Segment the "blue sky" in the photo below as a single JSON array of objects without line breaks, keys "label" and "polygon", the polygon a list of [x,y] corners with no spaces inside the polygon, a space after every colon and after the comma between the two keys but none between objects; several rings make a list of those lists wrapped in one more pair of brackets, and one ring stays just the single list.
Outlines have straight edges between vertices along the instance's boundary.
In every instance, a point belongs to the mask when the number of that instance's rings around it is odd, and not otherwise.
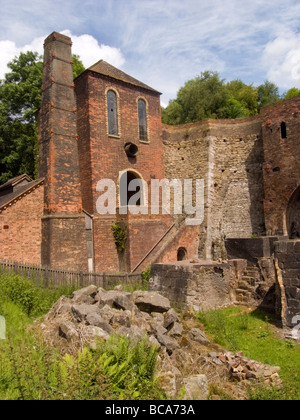
[{"label": "blue sky", "polygon": [[178,90],[188,80],[207,70],[219,71],[221,77],[229,80],[238,79],[257,85],[268,79],[277,84],[283,91],[295,86],[300,88],[300,1],[291,0],[188,0],[52,0],[0,0],[0,79],[7,70],[6,63],[21,51],[34,50],[42,53],[43,39],[53,31],[62,32],[71,36],[73,40],[73,51],[80,55],[86,67],[102,58],[145,83],[162,92],[162,104],[167,105],[169,100],[175,98]]}]

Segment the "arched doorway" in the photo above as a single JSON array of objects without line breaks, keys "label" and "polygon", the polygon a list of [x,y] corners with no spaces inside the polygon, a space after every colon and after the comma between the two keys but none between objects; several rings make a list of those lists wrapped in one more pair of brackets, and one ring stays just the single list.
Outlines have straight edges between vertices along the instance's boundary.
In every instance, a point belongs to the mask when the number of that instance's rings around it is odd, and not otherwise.
[{"label": "arched doorway", "polygon": [[177,261],[182,261],[187,260],[188,253],[187,252],[186,248],[181,247],[181,248],[178,249],[177,254]]},{"label": "arched doorway", "polygon": [[130,171],[126,171],[120,176],[119,185],[120,206],[122,207],[130,205],[139,206],[143,206],[143,182],[142,178],[135,173]]},{"label": "arched doorway", "polygon": [[287,208],[287,226],[288,234],[290,239],[300,239],[300,186],[299,186],[292,195],[289,201]]}]

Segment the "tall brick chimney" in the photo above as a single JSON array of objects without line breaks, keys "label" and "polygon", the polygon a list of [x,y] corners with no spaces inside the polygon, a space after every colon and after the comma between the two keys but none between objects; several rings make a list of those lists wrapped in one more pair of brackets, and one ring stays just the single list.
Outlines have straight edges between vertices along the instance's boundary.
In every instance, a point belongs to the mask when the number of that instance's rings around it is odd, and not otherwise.
[{"label": "tall brick chimney", "polygon": [[82,211],[77,140],[76,117],[76,104],[73,80],[71,47],[72,43],[69,37],[54,32],[46,38],[44,46],[44,63],[42,93],[42,102],[39,127],[40,147],[40,157],[39,176],[45,178],[44,213],[42,221],[42,244],[41,259],[43,265],[60,268],[87,270],[87,252],[84,217]]}]

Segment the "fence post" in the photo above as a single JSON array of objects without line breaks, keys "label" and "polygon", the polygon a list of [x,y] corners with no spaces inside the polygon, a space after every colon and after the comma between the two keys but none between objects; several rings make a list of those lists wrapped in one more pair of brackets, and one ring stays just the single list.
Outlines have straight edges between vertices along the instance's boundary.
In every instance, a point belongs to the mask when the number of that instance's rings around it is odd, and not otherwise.
[{"label": "fence post", "polygon": [[48,268],[46,267],[44,268],[44,272],[45,286],[43,287],[48,288],[49,286],[49,275]]},{"label": "fence post", "polygon": [[18,272],[18,263],[16,262],[14,262],[14,272],[17,276]]},{"label": "fence post", "polygon": [[84,278],[83,273],[81,270],[79,274],[80,283],[80,287],[84,287]]},{"label": "fence post", "polygon": [[107,285],[107,279],[106,272],[103,272],[103,286],[104,290]]}]

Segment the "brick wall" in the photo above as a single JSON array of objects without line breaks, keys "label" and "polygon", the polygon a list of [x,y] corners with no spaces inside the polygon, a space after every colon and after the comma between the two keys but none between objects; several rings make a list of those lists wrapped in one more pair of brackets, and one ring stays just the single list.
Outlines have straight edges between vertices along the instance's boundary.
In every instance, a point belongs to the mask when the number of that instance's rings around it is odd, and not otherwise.
[{"label": "brick wall", "polygon": [[[111,179],[118,185],[120,171],[131,170],[141,176],[149,186],[152,178],[165,179],[163,152],[163,145],[161,135],[161,119],[160,98],[159,94],[91,71],[87,71],[75,80],[78,115],[77,121],[79,156],[83,206],[85,210],[94,215],[94,246],[95,266],[96,270],[118,271],[125,262],[120,260],[114,241],[111,226],[118,219],[118,215],[112,216],[102,216],[97,213],[96,204],[100,194],[96,190],[97,183],[102,179]],[[125,257],[128,269],[133,268],[150,249],[168,227],[171,221],[166,224],[158,218],[151,219],[151,216],[130,215],[124,219],[128,233],[127,256]],[[106,95],[111,88],[116,92],[118,100],[118,114],[119,136],[108,136]],[[148,143],[139,141],[138,107],[138,98],[143,98],[147,103]],[[129,142],[133,143],[138,146],[139,150],[136,158],[130,158],[125,154],[124,145]],[[149,199],[151,193],[149,187]],[[142,218],[144,223],[139,222]]]},{"label": "brick wall", "polygon": [[4,210],[0,212],[0,234],[1,238],[0,251],[0,259],[2,260],[41,265],[41,220],[43,213],[44,191],[44,186],[42,182],[32,191],[10,205]]},{"label": "brick wall", "polygon": [[[300,185],[300,167],[299,163],[300,149],[299,135],[300,125],[300,96],[299,96],[263,109],[261,115],[263,122],[264,156],[264,183],[265,197],[264,206],[267,235],[287,235],[289,228],[286,222],[286,213],[288,204],[291,197],[296,188]],[[282,138],[281,127],[283,121],[286,125],[286,138]]]}]

